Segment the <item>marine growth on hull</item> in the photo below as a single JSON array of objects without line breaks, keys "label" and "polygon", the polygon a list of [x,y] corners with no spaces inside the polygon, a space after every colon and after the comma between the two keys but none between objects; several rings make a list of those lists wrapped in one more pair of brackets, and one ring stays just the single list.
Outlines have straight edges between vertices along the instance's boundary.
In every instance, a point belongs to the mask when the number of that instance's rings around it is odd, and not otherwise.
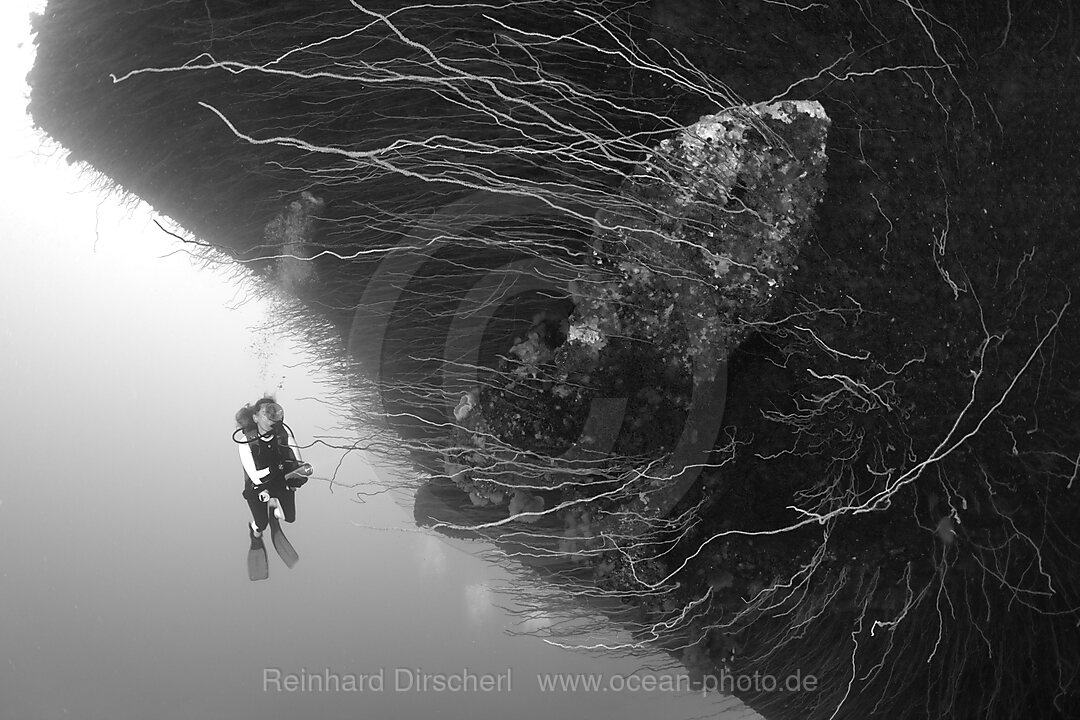
[{"label": "marine growth on hull", "polygon": [[597,210],[589,262],[565,287],[574,305],[571,314],[541,313],[494,370],[460,395],[453,414],[454,447],[446,453],[446,472],[477,506],[501,506],[509,520],[563,525],[565,537],[579,537],[583,515],[590,531],[634,517],[662,518],[681,497],[691,476],[677,447],[696,431],[712,436],[692,439],[703,464],[714,446],[720,418],[712,417],[711,428],[694,427],[694,404],[709,403],[711,413],[722,412],[727,357],[763,322],[796,265],[814,210],[824,194],[825,148],[829,119],[818,102],[785,101],[773,104],[736,106],[703,118],[657,145],[626,177],[610,206]]}]

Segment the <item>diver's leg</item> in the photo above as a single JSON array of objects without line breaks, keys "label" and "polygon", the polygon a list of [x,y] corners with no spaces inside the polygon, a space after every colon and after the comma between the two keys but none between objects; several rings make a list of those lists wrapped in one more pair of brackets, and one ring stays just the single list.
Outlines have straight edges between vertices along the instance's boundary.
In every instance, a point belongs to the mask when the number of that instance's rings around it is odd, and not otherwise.
[{"label": "diver's leg", "polygon": [[282,493],[278,499],[280,507],[283,512],[283,517],[284,521],[290,523],[294,522],[296,517],[295,494],[295,490],[287,490]]},{"label": "diver's leg", "polygon": [[267,504],[260,501],[256,498],[246,498],[253,520],[251,527],[256,536],[262,533],[268,525],[269,519]]}]

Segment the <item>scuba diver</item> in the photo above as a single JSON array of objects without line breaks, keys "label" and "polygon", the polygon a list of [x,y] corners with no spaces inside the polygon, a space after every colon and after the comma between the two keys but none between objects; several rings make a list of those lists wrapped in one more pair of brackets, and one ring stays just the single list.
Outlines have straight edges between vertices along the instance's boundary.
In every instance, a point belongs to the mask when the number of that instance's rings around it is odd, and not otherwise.
[{"label": "scuba diver", "polygon": [[250,545],[248,556],[249,579],[253,581],[268,578],[268,562],[262,535],[269,525],[272,542],[279,555],[288,567],[293,567],[300,558],[282,531],[280,521],[295,522],[295,490],[305,484],[312,471],[311,466],[299,460],[289,440],[292,431],[284,422],[284,410],[272,397],[263,397],[252,405],[246,405],[237,412],[235,417],[237,426],[232,439],[237,443],[245,481],[243,496],[248,504],[253,519],[248,525]]}]

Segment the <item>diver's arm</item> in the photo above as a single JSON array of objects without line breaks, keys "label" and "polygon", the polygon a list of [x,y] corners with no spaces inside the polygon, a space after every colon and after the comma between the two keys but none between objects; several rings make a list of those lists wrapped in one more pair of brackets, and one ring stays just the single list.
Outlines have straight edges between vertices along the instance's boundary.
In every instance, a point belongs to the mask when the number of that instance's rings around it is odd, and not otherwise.
[{"label": "diver's arm", "polygon": [[289,470],[293,469],[300,464],[298,460],[294,449],[298,444],[290,429],[285,427],[285,437],[286,441],[282,448],[282,453],[288,464]]},{"label": "diver's arm", "polygon": [[286,427],[286,440],[291,439],[291,443],[287,443],[283,448],[283,454],[286,460],[285,466],[287,470],[285,477],[287,488],[295,490],[305,484],[312,473],[311,465],[299,459],[295,450],[299,445],[290,429]]},{"label": "diver's arm", "polygon": [[238,450],[243,467],[248,477],[254,485],[261,485],[261,479],[270,473],[270,468],[265,468],[261,470],[256,469],[254,460],[249,443],[239,443]]}]

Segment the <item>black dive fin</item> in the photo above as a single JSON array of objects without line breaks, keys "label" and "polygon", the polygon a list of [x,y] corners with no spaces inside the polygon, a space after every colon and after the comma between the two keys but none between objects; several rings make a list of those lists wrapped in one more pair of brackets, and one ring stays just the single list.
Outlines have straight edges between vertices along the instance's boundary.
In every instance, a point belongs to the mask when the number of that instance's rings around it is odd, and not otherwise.
[{"label": "black dive fin", "polygon": [[247,561],[249,577],[251,581],[267,580],[269,574],[267,552],[262,538],[256,538],[249,533],[251,537],[251,542],[248,554]]},{"label": "black dive fin", "polygon": [[299,560],[298,554],[283,532],[279,521],[271,509],[269,518],[272,543],[282,560],[288,568],[292,568]]}]

